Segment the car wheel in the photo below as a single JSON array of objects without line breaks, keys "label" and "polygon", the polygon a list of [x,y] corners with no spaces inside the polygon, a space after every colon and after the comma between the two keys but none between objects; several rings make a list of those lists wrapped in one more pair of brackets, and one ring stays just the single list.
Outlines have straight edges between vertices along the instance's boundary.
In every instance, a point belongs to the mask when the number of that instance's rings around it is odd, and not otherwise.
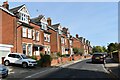
[{"label": "car wheel", "polygon": [[23,64],[22,62],[22,67],[24,68],[28,67],[28,65],[25,61]]},{"label": "car wheel", "polygon": [[10,63],[7,59],[4,63],[5,66],[8,66]]}]

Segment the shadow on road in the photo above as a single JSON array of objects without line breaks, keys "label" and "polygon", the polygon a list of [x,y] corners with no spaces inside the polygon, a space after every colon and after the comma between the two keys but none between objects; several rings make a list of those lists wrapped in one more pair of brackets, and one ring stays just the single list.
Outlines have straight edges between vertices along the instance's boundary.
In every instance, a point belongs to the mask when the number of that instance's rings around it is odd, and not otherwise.
[{"label": "shadow on road", "polygon": [[99,78],[99,79],[112,80],[114,79],[109,77],[111,76],[110,75],[104,72],[97,71],[93,70],[89,70],[79,69],[67,68],[63,68],[61,69],[50,73],[50,74],[42,76],[42,78],[59,78],[57,79],[62,78],[67,78],[71,80],[74,78],[78,79],[76,78],[80,79],[78,78],[90,79],[95,80]]},{"label": "shadow on road", "polygon": [[92,61],[88,61],[85,63],[92,64],[104,64],[102,63],[98,62],[94,63],[96,62],[93,63]]}]

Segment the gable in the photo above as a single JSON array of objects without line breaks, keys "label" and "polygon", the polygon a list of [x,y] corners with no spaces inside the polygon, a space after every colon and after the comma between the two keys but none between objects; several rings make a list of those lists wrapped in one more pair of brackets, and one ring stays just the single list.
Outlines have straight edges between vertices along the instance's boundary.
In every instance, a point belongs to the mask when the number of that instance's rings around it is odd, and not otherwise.
[{"label": "gable", "polygon": [[47,21],[45,17],[44,17],[39,21],[46,24],[47,24]]},{"label": "gable", "polygon": [[30,16],[28,11],[25,5],[19,9],[18,12],[20,12]]},{"label": "gable", "polygon": [[60,24],[58,27],[59,30],[62,30],[62,28]]}]

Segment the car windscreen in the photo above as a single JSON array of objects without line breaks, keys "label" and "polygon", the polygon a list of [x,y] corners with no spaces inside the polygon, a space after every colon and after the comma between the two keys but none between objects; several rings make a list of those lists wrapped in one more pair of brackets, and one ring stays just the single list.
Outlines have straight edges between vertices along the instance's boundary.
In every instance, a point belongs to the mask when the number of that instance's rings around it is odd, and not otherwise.
[{"label": "car windscreen", "polygon": [[92,56],[104,56],[101,54],[95,54]]},{"label": "car windscreen", "polygon": [[23,59],[26,59],[29,58],[25,55],[21,55]]}]

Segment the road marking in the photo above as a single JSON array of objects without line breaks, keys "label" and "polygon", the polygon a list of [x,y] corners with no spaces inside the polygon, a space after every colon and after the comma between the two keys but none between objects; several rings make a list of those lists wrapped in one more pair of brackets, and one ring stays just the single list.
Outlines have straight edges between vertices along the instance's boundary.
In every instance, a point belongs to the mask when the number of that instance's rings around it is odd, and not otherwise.
[{"label": "road marking", "polygon": [[31,75],[24,78],[23,80],[27,78],[32,78],[34,76],[45,72],[48,71],[55,69],[59,69],[57,68],[50,68],[52,69],[48,69],[37,73]]},{"label": "road marking", "polygon": [[102,66],[103,68],[106,73],[110,73],[107,69],[106,71],[106,67],[105,69],[104,64],[102,64]]},{"label": "road marking", "polygon": [[42,71],[31,75],[24,78],[30,78],[41,73],[43,73],[51,69],[47,69],[47,70]]}]

